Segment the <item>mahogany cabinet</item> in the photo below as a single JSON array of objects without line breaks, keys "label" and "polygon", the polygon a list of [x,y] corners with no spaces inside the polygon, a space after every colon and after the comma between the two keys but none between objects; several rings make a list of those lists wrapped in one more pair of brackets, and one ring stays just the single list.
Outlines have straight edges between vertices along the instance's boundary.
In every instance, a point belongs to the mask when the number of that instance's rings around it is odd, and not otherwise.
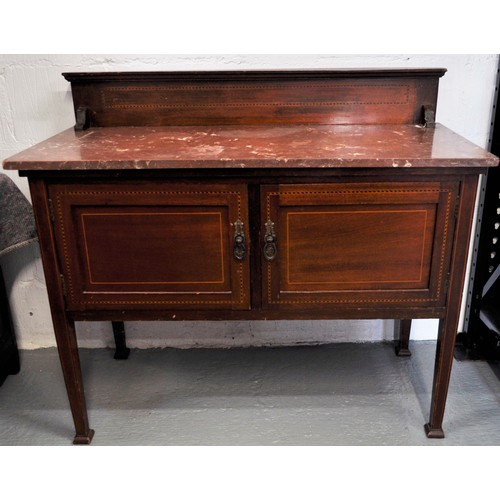
[{"label": "mahogany cabinet", "polygon": [[72,84],[76,122],[75,130],[68,130],[5,161],[4,168],[18,170],[29,179],[55,332],[76,431],[75,443],[90,443],[93,433],[89,426],[74,327],[74,321],[108,320],[327,319],[393,318],[403,320],[400,354],[408,354],[409,319],[440,318],[430,417],[425,431],[429,437],[443,437],[442,424],[452,362],[478,177],[499,159],[434,122],[440,69],[397,70],[144,73],[74,73],[64,75]]}]

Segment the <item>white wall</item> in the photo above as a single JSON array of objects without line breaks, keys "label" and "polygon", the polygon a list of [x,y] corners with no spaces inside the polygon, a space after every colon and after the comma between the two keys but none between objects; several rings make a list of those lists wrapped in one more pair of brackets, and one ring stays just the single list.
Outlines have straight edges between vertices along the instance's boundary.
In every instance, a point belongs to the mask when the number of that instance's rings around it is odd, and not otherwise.
[{"label": "white wall", "polygon": [[[440,82],[437,120],[482,147],[487,146],[498,59],[498,55],[232,55],[0,55],[0,161],[73,125],[74,121],[69,83],[60,74],[67,71],[97,71],[237,69],[406,67],[443,67],[449,70]],[[270,343],[292,344],[305,342],[370,341],[392,340],[394,330],[392,321],[308,321],[270,322],[217,322],[141,323],[127,324],[129,345],[138,347],[259,345]],[[55,345],[42,268],[37,247],[29,247],[1,258],[20,348],[29,349]],[[84,347],[100,347],[113,345],[110,323],[78,323],[77,328],[80,345]],[[437,330],[437,320],[420,320],[413,323],[412,339],[435,339]],[[26,180],[8,172],[25,194],[30,197]]]}]

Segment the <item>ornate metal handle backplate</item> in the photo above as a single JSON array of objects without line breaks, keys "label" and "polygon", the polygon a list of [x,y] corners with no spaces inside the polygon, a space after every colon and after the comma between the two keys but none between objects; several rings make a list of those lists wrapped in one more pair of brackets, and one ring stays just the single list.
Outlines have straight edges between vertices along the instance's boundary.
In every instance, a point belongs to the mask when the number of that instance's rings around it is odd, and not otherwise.
[{"label": "ornate metal handle backplate", "polygon": [[264,247],[263,252],[264,256],[267,261],[273,261],[276,257],[277,252],[276,241],[276,235],[274,231],[274,224],[270,219],[265,223],[266,231],[264,238]]},{"label": "ornate metal handle backplate", "polygon": [[234,224],[235,229],[234,238],[233,254],[235,259],[240,261],[244,259],[246,254],[245,237],[243,229],[243,222],[237,220]]}]

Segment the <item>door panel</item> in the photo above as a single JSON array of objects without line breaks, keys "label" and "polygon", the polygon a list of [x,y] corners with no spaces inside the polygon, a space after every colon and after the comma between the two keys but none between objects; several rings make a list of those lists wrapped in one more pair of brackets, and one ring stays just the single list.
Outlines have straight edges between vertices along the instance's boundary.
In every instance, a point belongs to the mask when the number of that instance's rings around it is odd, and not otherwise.
[{"label": "door panel", "polygon": [[[68,308],[79,310],[94,307],[112,309],[124,306],[142,308],[185,308],[249,309],[249,275],[248,254],[242,259],[234,258],[235,221],[242,221],[245,236],[248,237],[246,187],[219,185],[190,186],[154,183],[140,187],[124,184],[94,187],[54,185],[49,189],[55,215],[56,237],[66,284]],[[246,240],[247,254],[250,246]]]},{"label": "door panel", "polygon": [[[96,285],[169,286],[185,289],[205,284],[222,285],[221,291],[229,291],[229,285],[224,278],[229,272],[224,257],[224,241],[228,240],[228,228],[223,226],[223,219],[228,220],[223,211],[207,212],[198,212],[193,209],[187,212],[180,212],[176,207],[174,212],[158,208],[154,212],[128,208],[128,212],[120,208],[115,212],[100,208],[94,209],[84,208],[82,213],[77,209],[82,230],[89,283]],[[134,238],[130,238],[130,234],[134,234]]]},{"label": "door panel", "polygon": [[399,211],[385,207],[368,210],[330,210],[326,207],[321,207],[317,210],[295,211],[283,210],[280,220],[285,230],[285,258],[280,261],[281,271],[290,290],[300,290],[304,287],[313,290],[401,288],[428,288],[428,283],[435,213],[434,207],[421,206],[412,210],[404,205]]},{"label": "door panel", "polygon": [[295,307],[314,308],[329,304],[371,306],[377,302],[404,306],[430,304],[443,305],[451,236],[452,203],[456,195],[456,186],[437,183],[390,183],[360,184],[266,186],[262,188],[263,209],[262,218],[273,222],[276,239],[276,257],[272,260],[263,259],[264,273],[264,304],[268,307]]}]

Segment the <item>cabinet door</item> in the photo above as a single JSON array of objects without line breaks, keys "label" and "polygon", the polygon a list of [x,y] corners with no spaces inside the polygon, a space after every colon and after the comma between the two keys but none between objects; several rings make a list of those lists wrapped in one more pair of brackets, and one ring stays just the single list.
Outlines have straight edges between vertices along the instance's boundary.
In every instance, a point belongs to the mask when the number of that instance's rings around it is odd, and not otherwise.
[{"label": "cabinet door", "polygon": [[100,309],[207,309],[249,309],[249,279],[247,195],[245,186],[237,185],[174,184],[161,182],[121,183],[108,184],[54,184],[48,188],[54,215],[54,226],[66,291],[68,308],[73,310]]},{"label": "cabinet door", "polygon": [[457,191],[456,184],[426,183],[391,183],[374,184],[294,185],[266,186],[262,188],[263,302],[266,308],[305,310],[322,308],[330,304],[336,308],[382,306],[397,307],[440,306],[444,304],[447,273],[453,228],[452,220]]}]

